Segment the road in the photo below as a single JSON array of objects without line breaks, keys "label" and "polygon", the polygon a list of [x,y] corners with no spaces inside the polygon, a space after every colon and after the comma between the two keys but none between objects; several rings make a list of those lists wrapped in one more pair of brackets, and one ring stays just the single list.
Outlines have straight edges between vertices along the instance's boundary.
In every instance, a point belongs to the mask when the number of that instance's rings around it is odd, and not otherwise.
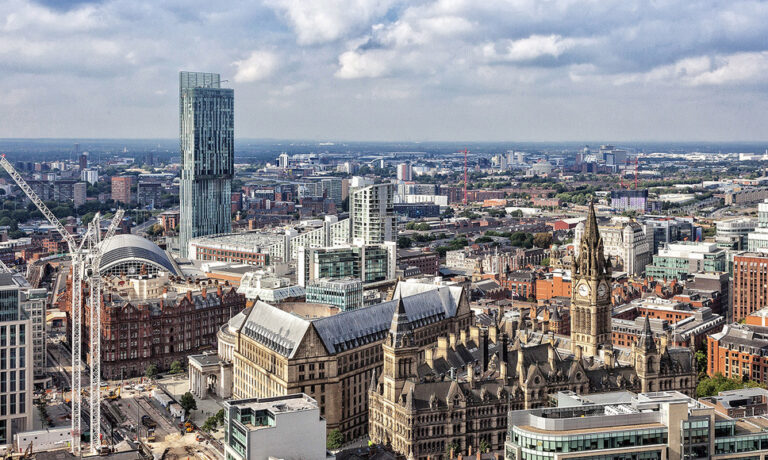
[{"label": "road", "polygon": [[158,219],[154,218],[149,218],[148,220],[141,224],[135,226],[135,227],[131,228],[131,233],[137,235],[142,233],[148,229],[151,226],[157,223],[158,223]]}]

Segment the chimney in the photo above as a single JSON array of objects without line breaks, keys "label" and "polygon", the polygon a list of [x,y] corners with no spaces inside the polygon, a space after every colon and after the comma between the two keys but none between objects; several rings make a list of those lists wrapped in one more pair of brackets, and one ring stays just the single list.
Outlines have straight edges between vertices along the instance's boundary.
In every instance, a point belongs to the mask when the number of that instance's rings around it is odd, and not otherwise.
[{"label": "chimney", "polygon": [[497,326],[493,325],[490,325],[488,329],[488,333],[490,341],[495,344],[497,343],[498,334],[498,330]]},{"label": "chimney", "polygon": [[503,383],[501,384],[506,384],[506,383],[508,376],[508,363],[507,363],[503,361],[500,363],[499,376],[499,380]]},{"label": "chimney", "polygon": [[450,346],[451,349],[455,351],[456,349],[456,334],[454,333],[449,333],[448,335]]},{"label": "chimney", "polygon": [[577,345],[575,351],[574,350],[575,358],[575,359],[580,361],[582,358],[583,351],[581,346],[579,345]]},{"label": "chimney", "polygon": [[425,349],[425,361],[427,365],[431,368],[434,366],[433,352],[433,348],[429,348]]},{"label": "chimney", "polygon": [[475,344],[479,346],[479,337],[480,331],[478,327],[476,326],[470,326],[470,337]]},{"label": "chimney", "polygon": [[607,368],[612,368],[615,366],[614,362],[614,358],[613,351],[609,349],[604,351],[604,361]]},{"label": "chimney", "polygon": [[467,376],[467,381],[471,389],[474,387],[474,369],[471,363],[466,366]]},{"label": "chimney", "polygon": [[217,288],[217,294],[220,298],[223,294],[223,291],[222,286],[220,283]]},{"label": "chimney", "polygon": [[523,382],[525,377],[524,374],[524,355],[523,351],[522,346],[517,350],[517,373],[522,383],[522,380]]},{"label": "chimney", "polygon": [[462,344],[466,346],[467,344],[467,333],[466,329],[462,329],[460,332],[460,340]]},{"label": "chimney", "polygon": [[481,460],[481,455],[482,455],[479,449],[478,449],[476,453],[476,460]]},{"label": "chimney", "polygon": [[447,357],[448,342],[448,338],[444,336],[440,336],[438,339],[437,356],[434,357],[437,358],[441,358],[446,359]]},{"label": "chimney", "polygon": [[470,444],[468,447],[468,456],[472,456],[472,447]]},{"label": "chimney", "polygon": [[201,291],[201,294],[203,298],[207,298],[207,288],[205,287],[203,287]]}]

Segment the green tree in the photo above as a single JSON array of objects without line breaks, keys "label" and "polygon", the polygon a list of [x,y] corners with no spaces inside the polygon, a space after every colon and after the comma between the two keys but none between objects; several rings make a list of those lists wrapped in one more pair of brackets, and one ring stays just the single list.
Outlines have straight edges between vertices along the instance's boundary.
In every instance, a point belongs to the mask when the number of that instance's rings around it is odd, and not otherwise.
[{"label": "green tree", "polygon": [[191,410],[196,410],[197,408],[196,400],[191,392],[187,392],[182,395],[179,402],[180,406],[184,409],[185,415],[185,420],[189,414]]},{"label": "green tree", "polygon": [[546,267],[550,266],[550,258],[548,257],[544,258],[543,258],[540,263],[542,266]]},{"label": "green tree", "polygon": [[478,244],[489,243],[493,241],[493,238],[492,238],[488,236],[483,236],[479,237],[474,240],[474,243]]},{"label": "green tree", "polygon": [[342,446],[344,442],[344,438],[342,433],[337,429],[333,429],[328,433],[327,437],[327,441],[326,445],[327,449],[332,450],[338,449]]},{"label": "green tree", "polygon": [[697,370],[700,375],[704,374],[706,372],[707,364],[707,356],[704,350],[698,349],[695,354],[695,357],[697,365]]},{"label": "green tree", "polygon": [[225,409],[220,409],[215,415],[216,420],[218,424],[223,426],[225,423],[226,412]]},{"label": "green tree", "polygon": [[540,233],[536,233],[533,238],[533,243],[536,247],[543,248],[548,248],[552,245],[553,239],[552,233],[546,232],[542,232]]},{"label": "green tree", "polygon": [[149,364],[145,369],[145,375],[146,377],[151,379],[155,377],[157,375],[158,371],[157,365],[153,364]]},{"label": "green tree", "polygon": [[755,388],[753,387],[765,388],[765,386],[753,381],[736,378],[727,378],[718,372],[714,377],[705,377],[699,380],[697,387],[697,397],[705,397],[714,396],[724,391],[746,388]]},{"label": "green tree", "polygon": [[451,442],[446,444],[446,450],[445,454],[446,458],[453,460],[458,454],[459,445],[455,442]]},{"label": "green tree", "polygon": [[412,245],[412,241],[409,237],[405,236],[399,236],[397,240],[398,249],[399,248],[403,249],[406,248],[410,248]]},{"label": "green tree", "polygon": [[482,439],[481,441],[480,439],[479,447],[480,453],[486,453],[490,451],[490,446],[488,442],[484,439]]},{"label": "green tree", "polygon": [[210,418],[209,416],[201,427],[202,431],[210,432],[214,431],[217,427],[217,420],[215,416],[211,416]]},{"label": "green tree", "polygon": [[170,369],[170,373],[175,374],[183,373],[184,369],[180,361],[176,360],[171,363]]}]

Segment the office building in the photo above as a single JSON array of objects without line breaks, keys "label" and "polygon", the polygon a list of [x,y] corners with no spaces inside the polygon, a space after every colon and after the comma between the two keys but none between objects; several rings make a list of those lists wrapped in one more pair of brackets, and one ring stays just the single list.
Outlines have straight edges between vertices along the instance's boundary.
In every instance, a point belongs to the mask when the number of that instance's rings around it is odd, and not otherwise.
[{"label": "office building", "polygon": [[0,273],[0,366],[3,370],[0,374],[0,446],[7,446],[12,443],[13,436],[17,433],[32,429],[33,413],[34,408],[32,404],[33,390],[33,373],[30,368],[34,365],[33,356],[33,346],[32,321],[29,315],[22,307],[23,290],[26,286],[26,282],[19,274]]},{"label": "office building", "polygon": [[394,213],[409,218],[416,219],[434,217],[440,217],[440,205],[432,203],[395,203],[393,207]]},{"label": "office building", "polygon": [[701,233],[701,228],[694,225],[693,218],[670,217],[658,216],[644,216],[641,221],[645,226],[648,232],[653,234],[653,254],[657,254],[659,250],[668,244],[681,241],[700,241],[702,236]]},{"label": "office building", "polygon": [[397,247],[395,243],[385,243],[387,244],[354,245],[314,248],[300,248],[297,264],[297,278],[300,286],[305,287],[316,280],[323,279],[352,278],[361,280],[364,285],[395,279]]},{"label": "office building", "polygon": [[306,302],[311,303],[317,303],[334,305],[338,307],[343,311],[351,310],[359,308],[363,306],[363,283],[359,279],[349,278],[344,279],[318,279],[308,284],[306,288]]},{"label": "office building", "polygon": [[111,196],[114,201],[118,203],[130,204],[132,202],[131,195],[132,176],[113,176],[111,179]]},{"label": "office building", "polygon": [[397,165],[397,179],[400,181],[409,181],[413,180],[413,171],[411,163],[401,163]]},{"label": "office building", "polygon": [[88,157],[87,153],[83,153],[79,155],[78,163],[79,161],[79,167],[80,171],[82,171],[88,168]]},{"label": "office building", "polygon": [[396,230],[393,203],[394,188],[392,184],[377,184],[355,189],[350,191],[350,229],[351,241],[356,244],[368,245],[396,241]]},{"label": "office building", "polygon": [[343,200],[342,195],[342,178],[322,178],[320,182],[322,189],[322,195],[326,198],[333,201],[337,208],[341,208]]},{"label": "office building", "polygon": [[317,401],[304,394],[293,394],[269,398],[233,400],[224,402],[225,412],[225,432],[224,443],[225,457],[230,460],[252,460],[295,459],[322,460],[326,458],[326,423],[320,412]]},{"label": "office building", "polygon": [[630,190],[623,190],[615,190],[611,191],[611,207],[616,210],[621,211],[636,211],[642,213],[648,209],[648,189]]},{"label": "office building", "polygon": [[[603,239],[605,254],[611,261],[614,270],[626,272],[629,276],[638,276],[643,274],[646,266],[651,262],[652,256],[653,237],[644,226],[633,220],[627,223],[600,227],[600,233]],[[574,239],[579,242],[584,233],[585,223],[579,223],[576,227],[574,234]],[[575,253],[577,257],[580,249],[575,247]]]},{"label": "office building", "polygon": [[768,305],[768,254],[762,253],[746,253],[734,254],[733,261],[732,294],[732,321],[737,322]]},{"label": "office building", "polygon": [[86,203],[87,197],[87,182],[76,182],[73,187],[73,200],[75,208],[82,206]]},{"label": "office building", "polygon": [[[698,401],[675,391],[636,394],[621,392],[598,397],[581,397],[565,393],[557,394],[558,406],[527,411],[514,411],[509,414],[507,423],[508,429],[505,447],[505,460],[536,460],[566,458],[585,458],[607,460],[683,460],[690,459],[763,458],[768,451],[768,433],[765,429],[768,419],[763,417],[731,418],[719,412],[709,398]],[[736,390],[743,394],[737,398],[740,405],[745,404],[754,393],[749,390]]]},{"label": "office building", "polygon": [[190,72],[180,72],[180,135],[181,157],[180,208],[179,250],[182,257],[188,257],[188,242],[194,237],[231,232],[231,184],[234,173],[234,93],[232,89],[221,88],[219,74]]},{"label": "office building", "polygon": [[166,193],[162,184],[158,182],[148,181],[140,181],[137,186],[137,190],[136,199],[137,203],[146,206],[150,206],[153,208],[161,206],[163,193]]},{"label": "office building", "polygon": [[[321,318],[307,319],[258,301],[244,315],[233,318],[230,324],[233,335],[233,398],[272,397],[295,393],[306,393],[318,402],[321,416],[326,418],[328,430],[338,429],[348,441],[363,436],[368,430],[368,402],[367,391],[375,374],[380,376],[383,363],[382,346],[399,301],[394,300]],[[409,316],[419,320],[413,327],[417,346],[424,348],[434,343],[438,336],[468,328],[473,318],[467,297],[462,287],[400,283],[395,293],[397,300],[402,289],[402,302]]]},{"label": "office building", "polygon": [[14,275],[20,287],[20,306],[31,322],[31,332],[32,354],[33,374],[36,379],[44,379],[47,375],[46,371],[47,367],[46,324],[46,307],[48,292],[45,288],[34,288],[20,275]]},{"label": "office building", "polygon": [[719,246],[727,249],[742,250],[747,249],[748,243],[748,235],[755,231],[757,223],[753,218],[740,217],[724,220],[716,221],[716,242]]},{"label": "office building", "polygon": [[651,265],[646,266],[646,276],[656,278],[685,280],[689,275],[699,272],[721,272],[726,270],[726,251],[713,243],[697,242],[679,242],[671,244],[660,250],[658,254],[653,257],[653,261]]}]

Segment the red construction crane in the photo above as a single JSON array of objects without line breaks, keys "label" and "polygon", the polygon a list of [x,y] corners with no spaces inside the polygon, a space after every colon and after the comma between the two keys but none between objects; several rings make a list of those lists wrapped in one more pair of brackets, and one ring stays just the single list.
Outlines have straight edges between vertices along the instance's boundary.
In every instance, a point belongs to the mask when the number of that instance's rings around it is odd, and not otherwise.
[{"label": "red construction crane", "polygon": [[467,204],[467,162],[468,150],[465,148],[463,152],[464,154],[464,182],[463,199],[463,203],[465,207]]},{"label": "red construction crane", "polygon": [[635,190],[637,190],[638,186],[638,156],[636,156],[635,159],[635,180],[634,178],[635,186]]}]

